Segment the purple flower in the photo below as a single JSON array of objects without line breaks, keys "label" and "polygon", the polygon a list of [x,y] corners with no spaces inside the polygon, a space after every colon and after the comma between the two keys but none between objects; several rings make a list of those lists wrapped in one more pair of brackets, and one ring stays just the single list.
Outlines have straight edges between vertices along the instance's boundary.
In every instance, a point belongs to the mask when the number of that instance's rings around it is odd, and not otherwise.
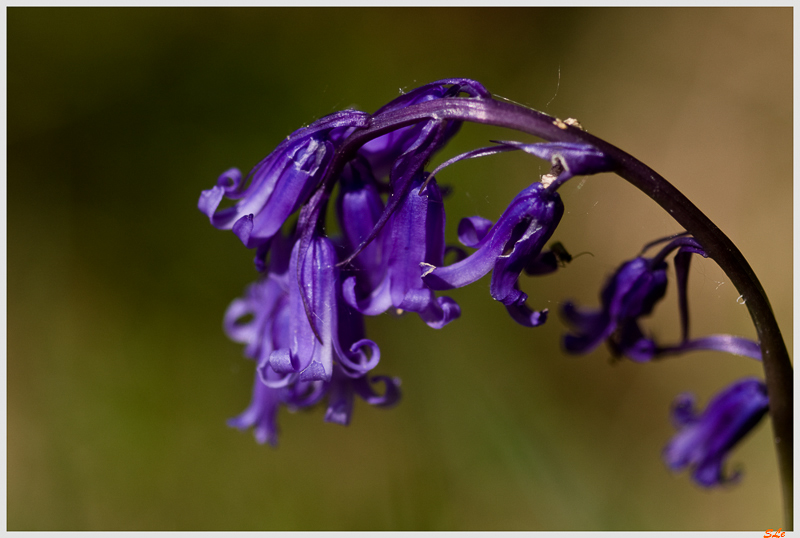
[{"label": "purple flower", "polygon": [[[422,193],[423,176],[419,176],[413,181],[411,190],[380,235],[370,244],[371,250],[364,249],[354,260],[355,274],[344,281],[343,292],[346,302],[365,315],[378,315],[392,307],[417,313],[431,327],[440,328],[460,316],[460,308],[450,297],[437,297],[421,280],[420,263],[442,265],[445,251],[445,217],[441,195],[437,184],[433,180]],[[344,192],[341,206],[342,224],[349,246],[358,245],[373,227],[382,206],[380,199],[368,184],[359,190]]]},{"label": "purple flower", "polygon": [[[269,368],[285,376],[286,382],[297,377],[302,381],[322,380],[330,381],[332,375],[334,358],[349,373],[354,376],[362,375],[373,368],[379,360],[380,355],[378,346],[370,340],[359,337],[363,332],[361,316],[340,302],[339,277],[335,248],[331,241],[324,237],[314,237],[306,255],[300,260],[300,241],[296,243],[293,249],[289,266],[288,315],[287,344],[271,352],[268,362]],[[370,354],[366,353],[364,348],[369,348]],[[265,368],[267,363],[259,366]]]},{"label": "purple flower", "polygon": [[[273,350],[288,345],[289,327],[289,296],[285,286],[286,281],[271,274],[265,278],[249,286],[244,297],[233,301],[226,312],[224,320],[225,331],[232,340],[246,345],[245,355],[261,365],[265,364]],[[297,380],[279,387],[282,376],[275,371],[260,369],[255,378],[251,403],[242,414],[229,420],[228,424],[239,429],[254,428],[255,437],[259,443],[277,444],[277,415],[281,406],[289,406],[294,409],[314,404],[321,398],[323,385],[320,381],[305,382]]]},{"label": "purple flower", "polygon": [[423,280],[432,290],[443,290],[462,287],[474,282],[492,270],[490,292],[492,297],[503,303],[516,321],[527,326],[536,326],[544,322],[547,311],[531,311],[526,305],[527,295],[520,290],[517,283],[520,273],[540,255],[545,244],[553,234],[565,210],[558,194],[548,190],[540,183],[535,183],[516,196],[495,224],[481,217],[464,218],[458,227],[459,240],[466,246],[478,249],[472,255],[452,265],[441,267],[436,264],[424,264]]},{"label": "purple flower", "polygon": [[575,328],[577,332],[564,336],[564,345],[567,351],[573,353],[587,353],[608,339],[609,344],[616,355],[624,355],[638,362],[650,360],[655,355],[656,347],[652,340],[644,336],[638,324],[639,318],[650,314],[656,303],[662,299],[666,291],[667,281],[666,269],[667,265],[663,260],[653,263],[652,259],[638,257],[623,264],[609,280],[601,294],[601,310],[579,310],[572,302],[565,302],[562,311],[565,320]]},{"label": "purple flower", "polygon": [[739,471],[727,477],[722,467],[729,453],[737,443],[751,431],[765,414],[769,406],[766,385],[756,378],[748,378],[739,381],[726,388],[712,399],[703,413],[695,411],[695,397],[687,393],[679,395],[673,403],[672,418],[679,431],[665,448],[663,452],[664,461],[672,471],[680,471],[689,466],[692,470],[693,480],[705,487],[711,487],[739,480]]},{"label": "purple flower", "polygon": [[[415,178],[419,176],[430,158],[450,140],[460,128],[461,122],[432,118],[393,130],[364,144],[359,150],[359,154],[377,178],[390,174],[390,195],[383,213],[375,223],[372,230],[342,263],[348,264],[369,244],[373,242],[395,212],[405,200]],[[458,97],[461,92],[472,98],[484,99],[492,97],[480,83],[467,79],[444,79],[415,89],[390,102],[375,113],[371,121],[379,124],[388,116],[397,116],[405,108],[431,100]]]},{"label": "purple flower", "polygon": [[[228,425],[244,430],[253,427],[257,442],[277,445],[277,416],[281,406],[293,410],[313,406],[327,396],[328,406],[325,421],[347,424],[350,419],[355,394],[374,406],[387,407],[395,404],[400,396],[399,379],[382,376],[368,377],[367,372],[376,365],[379,357],[377,347],[369,341],[363,339],[363,319],[345,304],[338,309],[339,333],[336,339],[352,344],[348,352],[340,350],[336,358],[342,362],[332,362],[330,380],[304,379],[301,375],[280,373],[271,367],[270,358],[275,350],[290,349],[293,335],[293,321],[289,289],[291,281],[288,277],[294,273],[286,272],[280,275],[272,273],[248,288],[244,297],[233,301],[226,312],[224,323],[225,331],[232,340],[245,344],[245,355],[258,363],[250,406],[241,414],[229,420]],[[372,382],[382,382],[385,387],[383,394],[376,393],[371,386]],[[359,348],[372,346],[373,356],[368,361]],[[353,361],[359,355],[362,361]]]},{"label": "purple flower", "polygon": [[[287,218],[301,206],[326,173],[330,160],[345,134],[354,128],[367,126],[369,115],[355,110],[346,110],[325,117],[293,133],[251,171],[249,187],[245,188],[239,170],[234,168],[222,174],[214,187],[201,193],[198,207],[217,229],[232,229],[247,247],[251,248],[265,243],[279,230]],[[216,210],[224,197],[239,201],[228,209]]]},{"label": "purple flower", "polygon": [[[588,353],[605,341],[615,356],[624,356],[636,362],[646,362],[653,359],[698,350],[714,350],[735,354],[761,360],[760,345],[744,338],[728,335],[713,335],[695,339],[689,339],[687,283],[690,260],[693,254],[707,256],[695,239],[682,234],[655,241],[645,246],[644,251],[659,243],[670,241],[653,258],[639,256],[623,264],[609,279],[601,293],[601,306],[599,310],[581,309],[568,301],[562,306],[562,314],[565,321],[573,327],[574,332],[565,336],[563,341],[566,351],[572,353]],[[678,345],[661,346],[643,333],[639,324],[640,318],[651,314],[655,306],[665,295],[667,283],[667,271],[666,255],[678,249],[675,260],[682,332],[682,340]]]}]

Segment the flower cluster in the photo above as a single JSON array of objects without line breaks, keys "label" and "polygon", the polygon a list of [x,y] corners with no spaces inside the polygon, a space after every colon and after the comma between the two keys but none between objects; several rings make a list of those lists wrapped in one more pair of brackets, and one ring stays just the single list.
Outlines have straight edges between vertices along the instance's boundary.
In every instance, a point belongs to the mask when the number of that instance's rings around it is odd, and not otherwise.
[{"label": "flower cluster", "polygon": [[[572,177],[615,170],[614,160],[592,145],[572,142],[526,143],[507,141],[459,155],[428,174],[426,164],[458,131],[461,121],[412,114],[429,101],[468,102],[493,100],[481,83],[466,79],[448,79],[422,86],[393,100],[373,114],[348,109],[325,117],[294,132],[244,177],[235,167],[222,174],[214,187],[201,193],[198,206],[215,228],[232,231],[247,248],[256,248],[255,265],[262,276],[226,310],[223,327],[231,339],[245,345],[244,354],[257,364],[251,404],[229,424],[240,429],[253,428],[258,442],[277,444],[279,409],[302,409],[326,401],[325,421],[347,425],[357,396],[373,406],[388,407],[399,401],[399,379],[373,374],[382,356],[378,345],[365,337],[364,318],[392,311],[416,313],[426,325],[439,330],[461,315],[459,304],[441,292],[466,286],[491,273],[490,296],[504,305],[513,320],[530,328],[546,322],[548,310],[533,310],[519,284],[520,275],[547,275],[571,259],[559,242],[546,247],[565,211],[557,189]],[[563,338],[566,351],[585,354],[606,341],[614,354],[641,363],[702,348],[761,358],[758,344],[741,338],[720,334],[691,340],[688,328],[687,281],[691,256],[707,256],[696,239],[684,233],[648,244],[639,256],[623,264],[603,287],[599,310],[584,310],[567,301],[561,314],[574,331]],[[696,480],[705,486],[723,482],[722,462],[730,448],[756,424],[768,407],[764,387],[758,380],[745,380],[721,393],[701,416],[691,410],[692,400],[684,395],[675,408],[675,421],[682,429],[663,454],[672,469],[694,466]],[[445,243],[446,218],[443,194],[434,177],[440,169],[462,160],[519,149],[551,163],[551,171],[516,195],[495,223],[479,215],[461,219],[457,229],[459,242],[472,253]],[[639,323],[666,294],[668,256],[674,252],[683,340],[674,345],[661,345],[645,334]],[[331,197],[334,201],[338,234],[326,234],[324,222]],[[451,249],[459,253],[455,262],[445,266],[445,253]],[[665,244],[653,257],[644,257],[644,253],[658,244]],[[233,201],[222,208],[224,198]]]}]

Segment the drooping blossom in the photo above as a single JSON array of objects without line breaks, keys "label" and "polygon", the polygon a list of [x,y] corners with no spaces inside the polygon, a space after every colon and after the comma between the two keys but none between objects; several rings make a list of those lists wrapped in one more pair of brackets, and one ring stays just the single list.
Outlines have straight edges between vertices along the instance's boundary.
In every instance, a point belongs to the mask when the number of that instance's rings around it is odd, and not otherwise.
[{"label": "drooping blossom", "polygon": [[540,183],[534,183],[516,196],[495,224],[481,217],[464,218],[457,229],[461,244],[478,250],[465,259],[447,266],[424,264],[422,279],[432,290],[444,290],[462,287],[476,281],[491,271],[490,294],[494,299],[503,303],[516,321],[527,326],[536,326],[544,322],[546,311],[532,311],[526,306],[527,295],[520,290],[517,282],[521,272],[541,254],[543,248],[554,232],[563,214],[564,208],[558,193],[549,191]]},{"label": "drooping blossom", "polygon": [[[365,315],[377,315],[393,307],[401,310],[415,312],[431,327],[440,328],[459,316],[461,311],[456,302],[448,297],[436,297],[435,293],[424,284],[421,277],[420,264],[443,264],[445,249],[445,217],[441,194],[435,181],[428,185],[424,192],[420,192],[424,177],[420,175],[414,180],[411,190],[380,235],[372,242],[373,249],[362,251],[354,261],[360,270],[344,281],[343,291],[346,302]],[[349,245],[358,245],[373,226],[381,203],[367,184],[361,191],[347,191],[341,204],[342,222]],[[368,197],[369,201],[363,204],[360,210],[351,206],[356,197]]]},{"label": "drooping blossom", "polygon": [[[690,257],[694,254],[707,256],[695,239],[682,234],[649,243],[644,250],[661,242],[669,241],[654,257],[639,256],[622,264],[608,280],[601,293],[601,305],[599,309],[584,309],[567,300],[562,307],[562,316],[574,331],[565,335],[563,342],[566,351],[572,353],[588,353],[605,341],[615,356],[624,356],[636,362],[646,362],[656,358],[698,350],[716,350],[761,360],[761,352],[757,343],[744,338],[728,335],[713,335],[695,339],[689,339],[687,286]],[[676,249],[675,265],[678,287],[682,333],[682,341],[675,345],[661,345],[643,332],[640,323],[641,319],[651,314],[654,308],[665,296],[667,285],[667,267],[666,256]]]},{"label": "drooping blossom", "polygon": [[669,468],[675,472],[691,468],[693,479],[702,486],[711,487],[734,482],[740,478],[741,472],[727,474],[723,466],[731,451],[758,423],[767,411],[769,407],[766,385],[757,378],[747,378],[734,383],[716,395],[702,413],[695,409],[695,397],[688,393],[680,394],[673,403],[672,418],[678,432],[663,451],[663,458]]},{"label": "drooping blossom", "polygon": [[[296,334],[294,325],[302,325],[303,319],[297,319],[291,306],[289,270],[280,274],[272,273],[248,287],[244,297],[234,300],[225,315],[224,327],[231,340],[245,344],[245,355],[257,363],[251,403],[243,413],[229,420],[229,425],[241,429],[253,428],[257,442],[276,445],[278,432],[277,416],[282,406],[292,410],[311,407],[327,397],[328,405],[325,421],[347,424],[350,419],[354,396],[358,396],[372,405],[389,408],[399,400],[399,379],[383,376],[368,377],[368,373],[377,364],[379,357],[377,346],[363,339],[363,321],[360,314],[343,303],[337,310],[339,333],[335,335],[329,335],[330,341],[343,342],[350,347],[346,350],[339,349],[335,362],[330,363],[331,374],[328,380],[277,371],[272,366],[270,359],[276,350],[289,350]],[[362,346],[372,347],[373,357],[356,362],[354,358],[360,356]],[[382,395],[371,389],[374,382],[383,382],[384,388]],[[274,252],[271,267],[280,267],[281,262],[275,259]],[[329,343],[329,347],[336,349],[338,344]]]},{"label": "drooping blossom", "polygon": [[[335,246],[326,237],[315,237],[305,258],[300,259],[300,242],[295,243],[292,253],[288,271],[289,279],[288,302],[289,313],[287,345],[272,351],[269,358],[269,368],[289,378],[296,376],[303,381],[319,380],[331,381],[334,359],[347,370],[361,376],[374,367],[380,356],[378,346],[370,340],[362,338],[352,339],[359,331],[353,326],[360,326],[360,316],[350,311],[342,304]],[[342,334],[349,336],[352,341],[341,341]]]},{"label": "drooping blossom", "polygon": [[[222,174],[213,188],[202,192],[197,206],[217,229],[232,230],[248,248],[262,245],[278,232],[288,217],[302,205],[327,172],[330,161],[344,134],[351,129],[366,126],[370,115],[356,110],[344,110],[330,115],[294,132],[252,170],[248,176],[249,184],[246,188],[239,170],[234,168]],[[231,207],[218,210],[223,197],[239,201]]]}]

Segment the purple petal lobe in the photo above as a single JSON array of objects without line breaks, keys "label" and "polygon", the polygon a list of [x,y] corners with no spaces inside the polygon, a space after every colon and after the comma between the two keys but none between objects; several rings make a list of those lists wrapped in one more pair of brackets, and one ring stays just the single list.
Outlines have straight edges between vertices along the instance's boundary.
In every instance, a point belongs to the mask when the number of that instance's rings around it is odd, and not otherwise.
[{"label": "purple petal lobe", "polygon": [[693,469],[693,479],[699,484],[705,487],[712,487],[738,480],[739,475],[726,476],[723,470],[723,465],[733,447],[754,428],[769,408],[766,386],[760,379],[748,378],[739,381],[726,388],[713,398],[702,413],[696,413],[693,408],[693,398],[689,395],[679,395],[673,406],[673,420],[680,429],[663,451],[664,461],[671,470],[678,471],[688,467]]},{"label": "purple petal lobe", "polygon": [[[287,217],[305,203],[310,193],[319,183],[327,172],[329,162],[338,145],[343,139],[343,133],[349,129],[366,126],[369,116],[362,112],[350,110],[333,114],[293,133],[251,171],[249,186],[245,189],[238,169],[230,169],[219,177],[216,187],[202,193],[197,207],[210,218],[212,224],[219,229],[232,229],[236,223],[242,223],[236,233],[248,248],[256,247],[267,241],[281,228]],[[223,196],[239,201],[231,207],[217,211]],[[251,214],[252,223],[246,230],[241,219]]]},{"label": "purple petal lobe", "polygon": [[213,222],[213,216],[224,195],[224,188],[217,186],[215,186],[208,190],[202,191],[198,203],[198,209],[207,216]]},{"label": "purple petal lobe", "polygon": [[587,144],[558,142],[548,143],[525,144],[517,142],[505,141],[500,144],[512,146],[542,159],[550,161],[554,164],[557,162],[563,166],[565,171],[569,176],[582,175],[590,175],[602,172],[612,171],[614,167],[613,163],[606,155],[596,148]]},{"label": "purple petal lobe", "polygon": [[458,228],[458,239],[465,246],[473,248],[480,248],[482,244],[493,224],[490,220],[477,216],[463,218],[460,222]]}]

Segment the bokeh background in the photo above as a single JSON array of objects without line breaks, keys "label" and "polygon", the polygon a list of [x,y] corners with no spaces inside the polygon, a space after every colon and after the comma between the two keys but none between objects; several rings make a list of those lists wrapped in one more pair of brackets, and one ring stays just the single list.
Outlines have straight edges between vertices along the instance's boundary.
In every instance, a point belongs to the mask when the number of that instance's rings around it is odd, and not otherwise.
[{"label": "bokeh background", "polygon": [[[636,156],[674,183],[734,240],[761,278],[788,343],[792,347],[792,8],[739,9],[88,9],[8,8],[8,214],[7,513],[9,529],[520,530],[763,530],[782,526],[776,463],[767,420],[732,454],[731,467],[745,469],[739,486],[708,492],[666,469],[659,454],[673,432],[667,412],[674,395],[690,389],[705,403],[713,393],[745,375],[763,375],[758,362],[706,352],[647,365],[611,361],[606,348],[584,357],[565,356],[558,345],[565,328],[556,314],[538,330],[518,327],[488,294],[488,279],[454,293],[464,316],[441,331],[430,330],[415,316],[370,318],[367,332],[383,349],[378,372],[403,378],[403,401],[390,411],[357,403],[351,427],[323,423],[323,410],[281,415],[280,447],[272,450],[224,424],[248,404],[254,367],[220,330],[223,310],[257,276],[249,253],[232,233],[214,230],[196,208],[197,196],[231,165],[247,170],[295,128],[349,105],[370,111],[416,85],[447,77],[475,77],[496,94],[563,118],[576,116],[586,129]],[[654,203],[614,175],[574,179],[561,190],[567,211],[555,237],[580,256],[556,276],[522,280],[533,307],[557,309],[567,297],[594,306],[605,278],[646,242],[680,230]],[[529,156],[511,154],[458,164],[438,177],[454,189],[448,205],[450,239],[460,216],[479,214],[494,220],[516,193],[548,170],[546,164]],[[712,261],[696,260],[691,275],[692,334],[721,332],[754,337],[754,330],[734,288]],[[469,124],[433,164],[495,138],[532,138]],[[662,341],[675,340],[678,330],[674,280],[667,298],[646,325]]]}]

